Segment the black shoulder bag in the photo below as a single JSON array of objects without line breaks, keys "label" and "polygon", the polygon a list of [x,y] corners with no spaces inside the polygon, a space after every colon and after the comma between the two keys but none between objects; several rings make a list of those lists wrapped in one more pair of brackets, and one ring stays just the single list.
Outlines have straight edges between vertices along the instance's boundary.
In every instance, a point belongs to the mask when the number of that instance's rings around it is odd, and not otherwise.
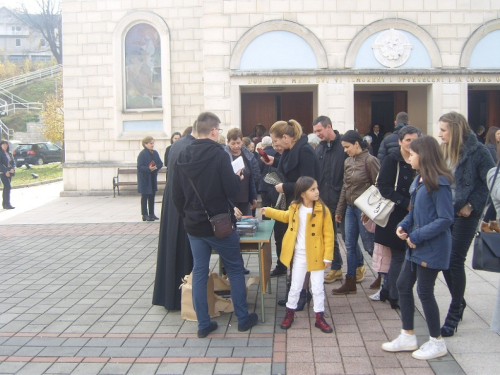
[{"label": "black shoulder bag", "polygon": [[230,211],[228,209],[228,213],[223,213],[215,215],[210,217],[196,188],[194,184],[191,179],[186,174],[186,176],[195,192],[202,205],[204,209],[208,219],[211,224],[213,232],[215,237],[221,239],[225,238],[232,234],[234,230],[234,226],[232,222]]},{"label": "black shoulder bag", "polygon": [[[480,231],[478,226],[474,243],[474,249],[472,263],[473,269],[494,272],[500,272],[500,233],[489,233]],[[499,172],[500,162],[496,169],[490,188],[490,195]],[[482,220],[479,220],[479,226],[480,226]]]}]

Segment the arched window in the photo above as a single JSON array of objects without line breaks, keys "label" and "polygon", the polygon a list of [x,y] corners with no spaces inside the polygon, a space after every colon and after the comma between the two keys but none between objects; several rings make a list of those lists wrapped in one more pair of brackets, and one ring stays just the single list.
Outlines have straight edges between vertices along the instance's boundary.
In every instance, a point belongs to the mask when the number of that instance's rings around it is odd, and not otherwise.
[{"label": "arched window", "polygon": [[124,87],[125,109],[129,110],[162,108],[162,91],[161,68],[161,42],[159,32],[152,26],[145,23],[141,23],[132,27],[127,33],[125,39],[125,54],[124,58],[125,66],[125,80]]}]

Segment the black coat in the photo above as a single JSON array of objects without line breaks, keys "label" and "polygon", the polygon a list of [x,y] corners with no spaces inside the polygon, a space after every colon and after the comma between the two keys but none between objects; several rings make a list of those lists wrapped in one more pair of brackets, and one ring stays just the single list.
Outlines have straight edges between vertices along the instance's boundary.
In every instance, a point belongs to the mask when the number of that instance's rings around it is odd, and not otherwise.
[{"label": "black coat", "polygon": [[174,165],[176,164],[179,154],[190,144],[196,139],[193,136],[189,135],[179,139],[170,147],[167,169],[169,171],[166,186],[164,191],[160,225],[156,270],[156,275],[153,294],[153,304],[163,306],[169,310],[181,310],[181,291],[178,286],[182,284],[182,278],[191,273],[193,266],[193,259],[189,241],[183,223],[183,219],[176,210],[172,198],[172,182],[174,178]]},{"label": "black coat", "polygon": [[[416,171],[412,169],[410,164],[406,163],[399,149],[394,151],[383,160],[379,173],[377,184],[379,190],[383,197],[389,199],[395,203],[395,208],[390,217],[386,227],[377,226],[375,234],[375,242],[385,246],[403,251],[406,249],[406,241],[399,239],[396,234],[397,224],[403,220],[408,213],[408,207],[410,203],[410,187],[414,179]],[[398,163],[400,169],[397,184],[397,189],[394,191]]]},{"label": "black coat", "polygon": [[372,151],[371,154],[377,157],[380,145],[383,140],[383,136],[382,132],[379,132],[377,136],[372,130],[372,132],[368,134],[372,139],[371,145],[373,153]]},{"label": "black coat", "polygon": [[[8,150],[8,155],[2,150],[4,149],[0,149],[0,173],[4,173],[8,172],[13,169],[15,170],[16,169],[16,165],[15,160],[11,152],[9,151]],[[10,162],[11,166],[9,167],[8,168],[9,160],[10,158]]]},{"label": "black coat", "polygon": [[[138,193],[143,194],[152,194],[157,191],[157,183],[158,171],[164,166],[157,151],[155,150],[151,153],[148,149],[144,148],[139,154],[137,160],[137,181],[138,185],[137,189]],[[155,163],[157,168],[154,172],[150,170],[149,165],[152,160]]]},{"label": "black coat", "polygon": [[[299,177],[304,176],[309,176],[318,181],[320,174],[319,160],[313,148],[308,143],[307,136],[303,135],[292,148],[284,151],[277,165],[278,171],[284,176],[286,180],[283,185],[283,189],[286,197],[286,202],[288,206],[293,200],[295,184]],[[276,159],[273,165],[276,166]]]},{"label": "black coat", "polygon": [[454,209],[456,214],[469,202],[473,207],[473,213],[478,217],[482,212],[486,203],[489,193],[486,183],[486,177],[489,169],[493,168],[495,164],[490,153],[485,146],[479,142],[474,134],[471,131],[464,141],[460,154],[460,158],[455,168],[454,175],[455,183]]},{"label": "black coat", "polygon": [[496,163],[498,159],[498,155],[496,145],[492,144],[493,143],[488,143],[486,146],[488,149],[495,163]]},{"label": "black coat", "polygon": [[398,123],[395,127],[394,133],[384,138],[380,144],[379,150],[376,156],[382,164],[384,157],[390,154],[395,150],[400,148],[399,141],[398,143],[399,138],[398,133],[401,128],[407,125],[403,123]]},{"label": "black coat", "polygon": [[[240,178],[233,171],[230,159],[221,145],[209,139],[196,139],[180,153],[174,168],[173,191],[173,201],[177,210],[184,217],[184,226],[189,235],[200,237],[213,236],[213,231],[207,215],[212,216],[230,211],[233,221],[236,222],[229,200],[234,198],[240,189]],[[201,203],[190,183],[188,177],[192,180],[201,198]]]},{"label": "black coat", "polygon": [[344,163],[347,156],[341,143],[341,138],[338,132],[335,129],[336,139],[330,142],[323,141],[319,143],[315,150],[319,160],[320,170],[318,185],[321,199],[329,208],[333,215],[334,214],[339,200],[343,184],[344,167]]}]

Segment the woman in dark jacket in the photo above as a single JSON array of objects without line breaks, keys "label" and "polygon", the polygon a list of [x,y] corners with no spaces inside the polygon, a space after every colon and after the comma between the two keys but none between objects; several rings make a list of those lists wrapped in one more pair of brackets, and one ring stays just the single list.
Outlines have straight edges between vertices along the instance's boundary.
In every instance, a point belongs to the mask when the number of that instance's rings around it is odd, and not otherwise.
[{"label": "woman in dark jacket", "polygon": [[[278,193],[284,193],[286,198],[286,206],[290,205],[293,199],[295,186],[296,181],[302,176],[308,176],[314,178],[317,182],[319,179],[320,168],[318,158],[313,148],[309,145],[307,136],[303,135],[301,125],[293,119],[288,121],[278,121],[273,124],[269,131],[271,137],[274,145],[283,149],[282,155],[279,160],[269,156],[270,161],[266,162],[261,158],[264,163],[277,168],[279,174],[284,177],[285,181],[284,183],[276,185],[275,188]],[[300,311],[305,307],[306,300],[310,300],[312,296],[307,289],[309,282],[309,278],[307,275],[304,282],[304,287],[300,294],[299,302],[296,310]],[[283,274],[283,268],[273,271],[273,275],[278,275]],[[280,300],[278,304],[283,305],[287,301]]]},{"label": "woman in dark jacket", "polygon": [[439,136],[442,140],[442,147],[445,159],[450,169],[453,173],[455,182],[451,185],[455,216],[452,228],[452,247],[450,265],[449,269],[443,272],[447,284],[450,291],[452,300],[441,332],[444,337],[453,336],[462,317],[466,305],[464,297],[466,282],[466,277],[464,264],[471,242],[474,237],[478,223],[489,194],[486,179],[487,173],[494,165],[493,159],[486,147],[478,141],[464,116],[454,111],[441,116],[439,120]]},{"label": "woman in dark jacket", "polygon": [[152,221],[160,219],[154,215],[154,204],[155,194],[157,190],[157,183],[158,171],[164,166],[157,151],[153,149],[155,142],[152,136],[147,136],[141,141],[144,148],[139,154],[137,160],[137,173],[138,191],[141,195],[141,212],[143,221]]},{"label": "woman in dark jacket", "polygon": [[172,135],[170,140],[171,144],[166,148],[164,158],[164,165],[167,166],[168,164],[168,158],[170,150],[173,144],[174,143],[179,139],[181,138],[181,133],[179,132],[174,132]]},{"label": "woman in dark jacket", "polygon": [[8,141],[5,140],[0,142],[0,178],[3,185],[2,204],[3,209],[15,209],[10,203],[11,179],[15,172],[15,161],[12,154],[10,150]]},{"label": "woman in dark jacket", "polygon": [[396,284],[404,259],[406,248],[406,242],[400,239],[396,234],[396,230],[398,223],[402,221],[408,213],[410,209],[410,187],[413,181],[415,175],[415,171],[408,162],[411,142],[420,136],[420,130],[414,127],[409,125],[402,128],[398,133],[400,149],[394,151],[384,158],[382,163],[377,181],[377,185],[382,196],[389,199],[395,203],[394,210],[390,216],[388,223],[385,227],[376,226],[374,242],[390,248],[391,252],[391,261],[385,284],[380,291],[380,300],[384,301],[388,299],[391,303],[391,307],[396,308],[399,297]]}]

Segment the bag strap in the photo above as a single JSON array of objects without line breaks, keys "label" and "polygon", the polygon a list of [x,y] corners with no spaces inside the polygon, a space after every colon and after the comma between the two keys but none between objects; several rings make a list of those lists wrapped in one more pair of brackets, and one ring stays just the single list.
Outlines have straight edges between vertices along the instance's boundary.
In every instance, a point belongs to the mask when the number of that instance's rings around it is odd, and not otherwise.
[{"label": "bag strap", "polygon": [[394,190],[396,191],[397,189],[399,176],[400,170],[400,165],[398,161],[397,163],[397,173],[395,183]]}]

